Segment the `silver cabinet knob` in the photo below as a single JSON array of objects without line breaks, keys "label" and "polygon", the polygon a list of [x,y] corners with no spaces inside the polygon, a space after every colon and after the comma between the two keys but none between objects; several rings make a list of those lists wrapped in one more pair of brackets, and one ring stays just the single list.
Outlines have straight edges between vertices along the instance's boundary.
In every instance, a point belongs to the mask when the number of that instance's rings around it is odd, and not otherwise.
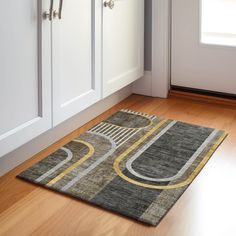
[{"label": "silver cabinet knob", "polygon": [[110,7],[108,8],[113,9],[115,5],[114,0],[108,0],[110,1],[105,1],[104,4],[105,7]]}]

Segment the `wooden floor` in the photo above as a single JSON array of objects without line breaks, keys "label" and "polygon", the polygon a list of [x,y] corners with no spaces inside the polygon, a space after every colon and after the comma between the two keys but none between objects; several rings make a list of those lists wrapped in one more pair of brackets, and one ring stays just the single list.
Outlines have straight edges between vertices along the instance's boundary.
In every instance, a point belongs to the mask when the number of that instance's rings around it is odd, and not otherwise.
[{"label": "wooden floor", "polygon": [[[64,235],[97,236],[107,235],[122,236],[166,236],[236,236],[236,230],[236,117],[236,106],[219,105],[202,101],[196,101],[186,98],[179,98],[173,95],[168,99],[162,99],[133,95],[71,134],[18,167],[0,179],[0,235],[44,235],[57,236]],[[169,118],[225,130],[230,134],[188,189],[164,218],[157,227],[150,227],[121,216],[112,213],[54,192],[38,187],[15,178],[18,173],[45,157],[84,131],[121,108],[127,108]]]}]

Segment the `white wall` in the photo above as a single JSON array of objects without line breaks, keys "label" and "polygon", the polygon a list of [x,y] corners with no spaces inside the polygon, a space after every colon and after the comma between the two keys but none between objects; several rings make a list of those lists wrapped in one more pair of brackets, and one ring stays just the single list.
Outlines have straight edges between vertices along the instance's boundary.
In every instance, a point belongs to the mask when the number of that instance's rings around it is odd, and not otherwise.
[{"label": "white wall", "polygon": [[145,0],[145,19],[146,23],[145,36],[145,69],[146,71],[144,77],[139,80],[133,84],[133,93],[145,95],[155,97],[167,98],[169,93],[170,85],[170,38],[171,0]]}]

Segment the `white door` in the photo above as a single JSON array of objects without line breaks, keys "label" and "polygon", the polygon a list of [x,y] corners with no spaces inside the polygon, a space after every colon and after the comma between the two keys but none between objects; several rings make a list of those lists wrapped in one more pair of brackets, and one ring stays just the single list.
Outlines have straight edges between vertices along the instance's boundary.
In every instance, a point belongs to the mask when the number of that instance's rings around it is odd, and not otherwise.
[{"label": "white door", "polygon": [[41,1],[35,0],[0,0],[0,94],[0,157],[4,155],[42,133],[51,127],[51,71],[50,48],[50,21],[43,19],[43,11],[49,9],[49,3],[45,0]]},{"label": "white door", "polygon": [[232,94],[236,94],[236,0],[172,0],[172,56],[171,81],[172,85],[178,86],[212,91]]},{"label": "white door", "polygon": [[99,0],[67,0],[63,2],[60,0],[54,0],[54,10],[55,8],[58,14],[61,8],[61,20],[57,16],[53,21],[52,28],[52,32],[53,76],[53,122],[54,126],[69,118],[98,101],[101,97],[101,18],[102,2]]},{"label": "white door", "polygon": [[105,5],[103,11],[103,98],[122,88],[143,76],[143,61],[144,39],[144,0],[108,0],[104,1]]}]

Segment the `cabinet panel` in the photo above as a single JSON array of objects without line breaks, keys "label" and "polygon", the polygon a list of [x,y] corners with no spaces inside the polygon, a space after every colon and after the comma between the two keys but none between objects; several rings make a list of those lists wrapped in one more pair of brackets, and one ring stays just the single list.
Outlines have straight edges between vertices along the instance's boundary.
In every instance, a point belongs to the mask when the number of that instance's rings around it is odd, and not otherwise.
[{"label": "cabinet panel", "polygon": [[[53,24],[53,96],[54,126],[69,118],[98,101],[101,96],[100,88],[101,80],[101,11],[102,3],[98,0],[68,0],[63,2],[62,20],[54,19]],[[56,1],[56,7],[59,1]]]},{"label": "cabinet panel", "polygon": [[114,8],[104,7],[103,14],[103,95],[104,97],[114,92],[131,83],[135,80],[143,76],[144,28],[144,0],[120,0],[118,1],[114,1]]},{"label": "cabinet panel", "polygon": [[50,93],[51,79],[50,72],[51,68],[50,61],[50,25],[49,21],[42,21],[42,9],[48,8],[47,4],[42,6],[42,2],[35,0],[23,0],[19,1],[9,0],[6,1],[0,0],[0,27],[1,31],[0,44],[0,107],[1,111],[0,120],[0,157],[37,136],[51,127],[51,110]]}]

